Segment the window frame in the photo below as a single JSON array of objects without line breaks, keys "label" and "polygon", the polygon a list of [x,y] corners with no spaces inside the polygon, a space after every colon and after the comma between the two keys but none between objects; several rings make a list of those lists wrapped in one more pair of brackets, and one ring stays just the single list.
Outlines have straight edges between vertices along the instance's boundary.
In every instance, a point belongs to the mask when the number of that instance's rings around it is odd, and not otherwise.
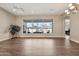
[{"label": "window frame", "polygon": [[[52,29],[52,32],[50,33],[39,33],[42,34],[52,34],[53,32],[53,23],[53,19],[42,19],[30,20],[25,20],[24,18],[23,23],[23,34],[40,34],[38,33],[26,33],[28,32],[24,33],[24,23],[27,22],[25,23],[29,22],[33,22],[32,23],[36,22],[40,23],[38,22],[52,22],[51,28],[52,26],[52,28],[49,29]],[[46,28],[42,28],[40,29],[44,29]],[[32,25],[33,27],[33,24]]]}]

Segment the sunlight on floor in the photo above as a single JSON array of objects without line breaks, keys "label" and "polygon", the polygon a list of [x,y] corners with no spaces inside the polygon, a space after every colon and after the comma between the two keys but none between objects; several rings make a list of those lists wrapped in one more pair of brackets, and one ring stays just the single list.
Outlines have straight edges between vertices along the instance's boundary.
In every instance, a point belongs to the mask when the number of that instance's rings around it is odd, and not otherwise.
[{"label": "sunlight on floor", "polygon": [[65,35],[65,39],[69,39],[70,37],[71,36]]}]

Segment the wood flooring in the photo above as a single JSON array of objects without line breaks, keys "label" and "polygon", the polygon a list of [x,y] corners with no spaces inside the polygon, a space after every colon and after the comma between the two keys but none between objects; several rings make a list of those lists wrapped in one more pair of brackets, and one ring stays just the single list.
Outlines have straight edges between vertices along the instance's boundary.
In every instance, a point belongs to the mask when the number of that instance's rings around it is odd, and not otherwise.
[{"label": "wood flooring", "polygon": [[0,56],[79,56],[79,44],[68,40],[62,39],[22,39],[18,38],[20,39],[12,39],[0,42]]}]

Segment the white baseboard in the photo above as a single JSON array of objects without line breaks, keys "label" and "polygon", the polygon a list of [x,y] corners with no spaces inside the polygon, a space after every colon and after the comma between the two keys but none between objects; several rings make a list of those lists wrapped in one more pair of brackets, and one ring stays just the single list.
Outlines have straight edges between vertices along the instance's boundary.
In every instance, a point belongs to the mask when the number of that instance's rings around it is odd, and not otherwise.
[{"label": "white baseboard", "polygon": [[72,41],[76,43],[79,43],[79,41],[78,40],[70,39]]},{"label": "white baseboard", "polygon": [[9,39],[11,38],[5,39],[7,38],[3,39],[0,39],[0,41],[10,40]]},{"label": "white baseboard", "polygon": [[3,33],[5,34],[0,34],[0,41],[9,40],[10,38],[9,33]]}]

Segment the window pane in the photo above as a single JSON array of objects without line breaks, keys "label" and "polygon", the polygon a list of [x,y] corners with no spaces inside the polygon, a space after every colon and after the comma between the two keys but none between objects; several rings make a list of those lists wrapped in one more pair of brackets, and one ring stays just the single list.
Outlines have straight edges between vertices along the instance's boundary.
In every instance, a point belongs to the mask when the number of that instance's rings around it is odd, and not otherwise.
[{"label": "window pane", "polygon": [[25,28],[24,28],[26,31],[26,33],[52,33],[52,20],[51,22],[47,22],[46,20],[46,22],[42,21],[34,21],[30,22],[24,22],[24,24]]},{"label": "window pane", "polygon": [[27,22],[26,25],[27,28],[31,28],[30,27],[32,28],[32,22]]}]

